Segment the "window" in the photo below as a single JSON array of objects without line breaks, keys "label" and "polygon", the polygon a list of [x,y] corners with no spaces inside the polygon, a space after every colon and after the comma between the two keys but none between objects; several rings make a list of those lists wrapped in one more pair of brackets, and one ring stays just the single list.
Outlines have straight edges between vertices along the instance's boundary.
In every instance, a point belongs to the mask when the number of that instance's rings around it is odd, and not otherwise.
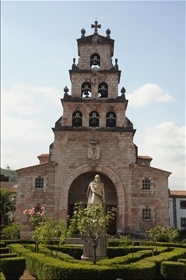
[{"label": "window", "polygon": [[44,184],[44,179],[40,177],[39,177],[35,179],[35,188],[40,189],[38,188],[43,188]]},{"label": "window", "polygon": [[104,83],[100,83],[98,87],[98,97],[101,98],[107,98],[108,96],[108,85],[107,84],[103,82]]},{"label": "window", "polygon": [[116,127],[116,114],[113,112],[108,112],[106,116],[106,127]]},{"label": "window", "polygon": [[143,209],[143,221],[151,220],[151,209]]},{"label": "window", "polygon": [[89,126],[92,127],[99,127],[99,116],[98,112],[93,111],[93,112],[90,113],[89,118]]},{"label": "window", "polygon": [[143,190],[150,190],[150,180],[147,178],[145,178],[142,182],[142,186]]},{"label": "window", "polygon": [[36,213],[40,212],[41,214],[42,210],[40,206],[36,206],[35,209],[35,213]]},{"label": "window", "polygon": [[84,98],[90,98],[91,96],[91,84],[87,82],[86,82],[82,84],[81,91],[81,97]]},{"label": "window", "polygon": [[185,229],[186,225],[186,218],[181,218],[181,227],[184,227]]},{"label": "window", "polygon": [[93,68],[100,68],[100,58],[99,54],[95,53],[91,56],[90,61],[90,67]]},{"label": "window", "polygon": [[180,209],[186,209],[186,200],[181,200],[180,203]]},{"label": "window", "polygon": [[82,126],[82,113],[79,111],[75,111],[72,116],[72,126],[76,126],[77,128],[77,126],[80,127]]}]

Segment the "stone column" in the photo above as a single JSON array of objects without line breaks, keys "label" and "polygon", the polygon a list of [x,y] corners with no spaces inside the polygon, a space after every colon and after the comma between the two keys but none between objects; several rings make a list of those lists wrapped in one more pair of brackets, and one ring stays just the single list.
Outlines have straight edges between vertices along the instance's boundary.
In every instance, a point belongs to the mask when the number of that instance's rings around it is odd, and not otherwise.
[{"label": "stone column", "polygon": [[[82,260],[91,261],[89,262],[94,262],[94,249],[92,245],[92,240],[89,238],[84,238],[83,249],[83,254],[81,258]],[[107,258],[107,240],[105,236],[100,236],[98,239],[98,245],[96,249],[96,261]]]}]

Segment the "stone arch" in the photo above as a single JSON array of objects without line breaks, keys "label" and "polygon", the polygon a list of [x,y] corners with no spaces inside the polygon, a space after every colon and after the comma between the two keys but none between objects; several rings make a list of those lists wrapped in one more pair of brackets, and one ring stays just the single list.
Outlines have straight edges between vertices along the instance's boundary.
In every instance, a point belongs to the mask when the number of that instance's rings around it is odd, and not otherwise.
[{"label": "stone arch", "polygon": [[82,165],[71,172],[63,183],[61,190],[61,197],[59,211],[60,209],[60,217],[65,220],[66,220],[67,215],[68,203],[68,195],[70,187],[73,181],[79,176],[84,173],[91,172],[93,172],[92,171],[101,173],[108,177],[113,183],[116,189],[117,197],[117,232],[122,232],[125,227],[124,210],[124,189],[121,181],[115,172],[114,172],[110,169],[109,168],[102,165],[93,166],[91,165]]}]

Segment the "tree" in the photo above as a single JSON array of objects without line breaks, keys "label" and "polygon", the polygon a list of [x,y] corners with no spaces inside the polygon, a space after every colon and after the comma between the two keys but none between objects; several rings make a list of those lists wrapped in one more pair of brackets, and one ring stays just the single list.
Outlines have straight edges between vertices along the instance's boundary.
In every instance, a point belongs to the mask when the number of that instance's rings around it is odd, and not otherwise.
[{"label": "tree", "polygon": [[[62,244],[67,236],[67,229],[65,221],[61,220],[60,219],[57,225],[53,219],[54,218],[50,218],[49,220],[44,222],[36,227],[32,233],[32,237],[34,241],[35,241],[37,245],[37,250],[39,245],[39,244],[43,244],[49,248],[51,252],[51,256],[53,257],[53,243],[56,242],[57,242],[59,248],[60,243],[61,244]],[[57,252],[56,250],[56,256],[57,254],[58,250]]]},{"label": "tree", "polygon": [[88,239],[90,244],[93,248],[94,255],[94,259],[93,264],[96,264],[96,249],[98,245],[98,241],[99,237],[104,236],[105,238],[107,234],[106,231],[111,220],[113,220],[115,216],[116,209],[114,208],[110,209],[105,215],[103,205],[91,205],[86,208],[85,209],[83,203],[79,203],[75,205],[75,210],[72,218],[70,221],[69,231],[71,235],[78,230],[82,237],[82,238],[86,238]]},{"label": "tree", "polygon": [[156,247],[156,243],[157,241],[162,242],[167,242],[169,246],[169,242],[172,242],[178,237],[179,233],[177,229],[177,228],[170,226],[162,226],[156,225],[156,226],[147,230],[146,232],[150,240],[154,242]]},{"label": "tree", "polygon": [[13,222],[13,223],[10,224],[4,228],[3,227],[2,233],[8,237],[8,238],[14,240],[12,239],[16,239],[20,238],[20,231],[22,228],[22,226],[18,224]]},{"label": "tree", "polygon": [[15,194],[11,191],[6,189],[0,189],[0,215],[1,227],[3,227],[9,224],[10,223],[12,218],[13,212],[15,212],[16,208]]}]

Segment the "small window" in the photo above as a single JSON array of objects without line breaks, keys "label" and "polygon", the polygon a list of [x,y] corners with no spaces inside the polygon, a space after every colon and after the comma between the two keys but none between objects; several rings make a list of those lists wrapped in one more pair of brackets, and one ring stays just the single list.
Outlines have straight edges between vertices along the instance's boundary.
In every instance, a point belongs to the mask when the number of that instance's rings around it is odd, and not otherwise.
[{"label": "small window", "polygon": [[151,220],[151,209],[143,209],[143,219],[144,221]]},{"label": "small window", "polygon": [[36,178],[35,181],[35,188],[40,189],[38,188],[43,188],[44,184],[44,179],[42,178]]},{"label": "small window", "polygon": [[186,200],[181,200],[180,203],[180,209],[186,209]]},{"label": "small window", "polygon": [[186,228],[186,218],[181,218],[181,227]]},{"label": "small window", "polygon": [[143,190],[150,190],[150,180],[147,178],[145,178],[142,182],[142,186]]},{"label": "small window", "polygon": [[37,212],[41,213],[42,211],[41,207],[40,206],[36,206],[35,209],[35,213],[39,213]]}]

